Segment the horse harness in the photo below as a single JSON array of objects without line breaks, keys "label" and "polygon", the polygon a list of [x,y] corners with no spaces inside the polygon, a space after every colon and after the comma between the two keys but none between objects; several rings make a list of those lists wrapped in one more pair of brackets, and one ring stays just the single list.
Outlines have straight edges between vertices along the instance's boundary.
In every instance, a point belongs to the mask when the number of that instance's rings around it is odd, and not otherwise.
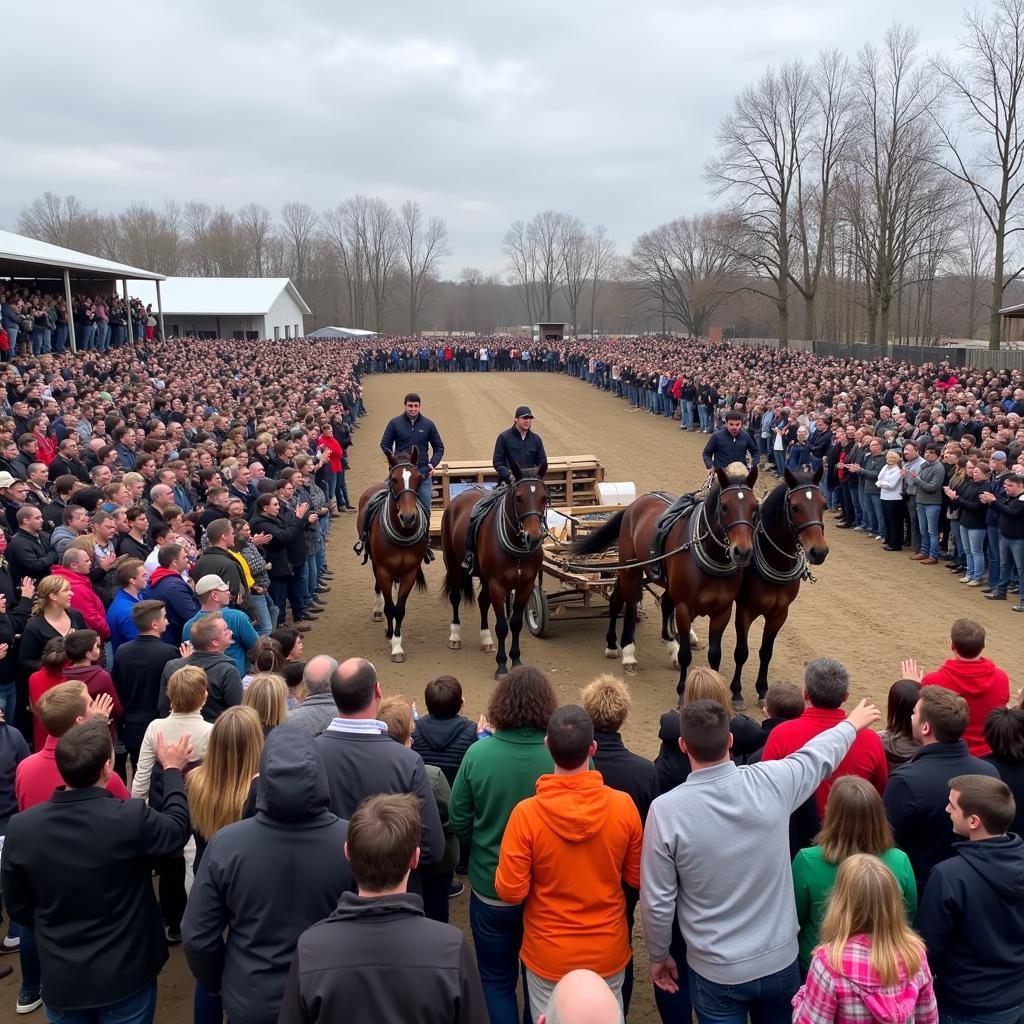
[{"label": "horse harness", "polygon": [[[369,560],[369,536],[374,517],[378,519],[381,530],[391,545],[399,547],[413,547],[429,535],[430,521],[418,498],[417,492],[408,486],[408,475],[402,474],[406,486],[398,487],[398,482],[389,474],[385,488],[371,497],[367,503],[360,537],[353,549],[357,555],[363,554],[363,565]],[[416,498],[415,504],[417,519],[415,528],[411,534],[400,532],[392,521],[389,511],[388,499],[393,498],[397,507],[398,500],[406,493],[412,493]],[[428,543],[424,557],[424,563],[428,564],[436,557]],[[392,469],[415,469],[411,463],[398,463]]]},{"label": "horse harness", "polygon": [[[791,494],[797,490],[807,490],[810,497],[810,490],[821,491],[818,485],[807,483],[794,488],[789,488],[783,500],[786,510],[786,521],[795,544],[795,552],[791,553],[782,549],[768,534],[763,516],[759,516],[754,531],[754,537],[752,565],[759,576],[767,582],[780,586],[786,586],[801,580],[815,582],[815,578],[808,568],[805,550],[799,540],[802,531],[813,526],[825,527],[823,521],[819,519],[811,520],[798,526],[792,521],[792,512],[789,500]],[[765,541],[776,554],[791,564],[790,568],[783,570],[776,569],[769,562],[764,549]]]},{"label": "horse harness", "polygon": [[[497,506],[496,522],[498,543],[504,553],[520,562],[534,554],[548,535],[544,511],[529,511],[517,514],[513,525],[505,502],[510,494],[514,495],[516,487],[525,482],[545,486],[540,476],[521,477],[513,483],[487,491],[474,505],[470,513],[468,528],[467,546],[470,551],[476,552],[479,529],[488,512]],[[523,537],[522,522],[532,516],[541,518],[541,532],[536,540],[523,542],[519,538]],[[476,572],[475,557],[470,572]],[[484,490],[477,484],[473,489]],[[548,502],[545,497],[545,509]]]}]

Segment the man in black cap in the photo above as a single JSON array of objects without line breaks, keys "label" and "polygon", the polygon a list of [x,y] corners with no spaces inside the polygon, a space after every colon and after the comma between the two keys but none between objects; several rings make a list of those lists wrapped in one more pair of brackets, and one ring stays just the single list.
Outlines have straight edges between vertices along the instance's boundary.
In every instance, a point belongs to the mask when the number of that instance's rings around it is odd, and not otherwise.
[{"label": "man in black cap", "polygon": [[703,461],[708,470],[725,469],[734,462],[754,466],[758,465],[759,453],[756,442],[742,426],[743,414],[735,409],[725,414],[725,427],[715,431],[709,439],[703,451]]},{"label": "man in black cap", "polygon": [[518,463],[520,467],[534,467],[539,470],[546,469],[547,458],[541,437],[532,430],[533,414],[529,406],[521,405],[516,409],[514,424],[499,434],[496,440],[492,461],[494,467],[502,482],[507,484],[512,481],[511,465],[513,461]]}]

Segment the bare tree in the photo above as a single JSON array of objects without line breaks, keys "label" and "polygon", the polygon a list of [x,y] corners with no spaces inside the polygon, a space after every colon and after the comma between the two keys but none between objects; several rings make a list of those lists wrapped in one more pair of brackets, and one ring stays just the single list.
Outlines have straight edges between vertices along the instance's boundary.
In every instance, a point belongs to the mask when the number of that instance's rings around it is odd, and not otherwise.
[{"label": "bare tree", "polygon": [[389,295],[394,284],[394,277],[400,254],[398,223],[394,213],[384,200],[377,198],[368,200],[365,245],[365,263],[373,307],[373,328],[379,331],[383,329]]},{"label": "bare tree", "polygon": [[674,318],[694,337],[706,337],[715,312],[736,289],[736,275],[744,260],[738,253],[737,234],[742,228],[739,222],[720,212],[689,218],[681,218],[641,235],[634,244],[626,270],[628,275],[638,283],[643,293],[660,308],[662,319]]},{"label": "bare tree", "polygon": [[74,195],[59,196],[47,190],[20,213],[17,224],[17,230],[24,235],[67,248],[78,248],[85,240],[91,215]]},{"label": "bare tree", "polygon": [[502,249],[509,262],[509,268],[512,281],[521,300],[526,309],[528,320],[532,324],[541,319],[537,314],[537,290],[539,255],[534,234],[529,231],[525,222],[517,219],[510,227],[504,237]]},{"label": "bare tree", "polygon": [[289,202],[282,205],[281,214],[284,240],[291,264],[296,284],[301,291],[307,279],[309,264],[313,251],[319,216],[308,204],[299,202]]},{"label": "bare tree", "polygon": [[237,217],[243,243],[248,257],[249,271],[253,276],[260,277],[266,275],[267,244],[273,229],[272,217],[269,210],[264,206],[255,202],[249,202],[239,209]]},{"label": "bare tree", "polygon": [[814,93],[809,72],[801,62],[790,62],[779,68],[768,68],[756,86],[747,87],[735,100],[733,112],[723,121],[717,136],[722,152],[707,165],[706,174],[716,196],[730,196],[745,231],[737,254],[746,260],[757,276],[773,285],[771,292],[750,284],[750,289],[771,298],[777,307],[779,346],[786,347],[789,339],[790,230],[789,218],[802,138],[813,116]]},{"label": "bare tree", "polygon": [[532,236],[533,246],[537,256],[537,279],[539,321],[550,321],[552,317],[552,306],[561,268],[561,251],[560,246],[565,215],[551,210],[547,210],[537,214],[532,218],[527,228],[528,234]]},{"label": "bare tree", "polygon": [[140,203],[130,205],[118,216],[122,258],[132,265],[172,275],[179,273],[181,269],[183,250],[180,228],[180,214],[176,203],[167,203],[162,212]]},{"label": "bare tree", "polygon": [[430,296],[431,289],[436,282],[437,269],[441,259],[448,254],[446,224],[439,218],[433,217],[424,225],[419,203],[415,201],[407,201],[401,206],[398,226],[401,254],[408,280],[409,296],[409,332],[413,337],[417,334],[420,317]]},{"label": "bare tree", "polygon": [[590,330],[592,337],[595,332],[595,318],[597,301],[605,282],[614,270],[616,264],[615,243],[608,237],[604,225],[598,225],[592,232],[589,240],[591,252]]},{"label": "bare tree", "polygon": [[966,185],[988,224],[994,248],[992,267],[992,295],[989,316],[989,349],[998,350],[1001,338],[1001,320],[999,313],[1005,289],[1024,271],[1024,265],[1007,274],[1008,247],[1011,236],[1022,230],[1016,204],[1024,184],[1024,134],[1021,130],[1019,106],[1024,88],[1024,0],[996,0],[990,13],[979,8],[964,16],[965,34],[959,45],[965,59],[959,65],[942,56],[932,63],[954,102],[967,139],[961,139],[955,129],[937,120],[948,155],[944,166],[953,177]]},{"label": "bare tree", "polygon": [[352,327],[362,327],[367,324],[368,284],[365,266],[365,240],[367,233],[368,199],[363,196],[356,196],[341,203],[324,214],[324,231],[341,277],[347,297],[348,315]]},{"label": "bare tree", "polygon": [[560,254],[560,286],[569,308],[572,337],[578,336],[578,314],[581,297],[584,289],[589,282],[593,255],[593,246],[584,226],[577,216],[565,216],[562,220],[558,245]]}]

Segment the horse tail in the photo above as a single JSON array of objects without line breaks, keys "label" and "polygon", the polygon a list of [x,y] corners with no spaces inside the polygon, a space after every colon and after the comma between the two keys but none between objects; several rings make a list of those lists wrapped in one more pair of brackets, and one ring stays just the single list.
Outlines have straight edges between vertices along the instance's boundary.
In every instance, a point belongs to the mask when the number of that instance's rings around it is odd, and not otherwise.
[{"label": "horse tail", "polygon": [[458,596],[460,604],[464,603],[468,605],[472,605],[474,597],[472,576],[462,570],[460,565],[446,571],[442,586],[441,601],[450,601],[453,597]]},{"label": "horse tail", "polygon": [[422,567],[417,569],[415,584],[417,591],[424,592],[428,589],[426,579],[423,572]]},{"label": "horse tail", "polygon": [[596,531],[573,543],[570,550],[573,555],[588,555],[603,552],[618,540],[626,510],[624,509],[617,513]]}]

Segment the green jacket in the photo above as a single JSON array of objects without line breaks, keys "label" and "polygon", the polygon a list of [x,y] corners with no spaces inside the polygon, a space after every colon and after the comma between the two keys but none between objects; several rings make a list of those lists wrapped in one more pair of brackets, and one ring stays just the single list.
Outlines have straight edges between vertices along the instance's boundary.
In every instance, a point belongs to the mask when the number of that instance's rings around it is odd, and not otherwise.
[{"label": "green jacket", "polygon": [[[807,973],[814,949],[819,945],[819,933],[839,867],[826,861],[819,846],[811,846],[799,851],[792,864],[794,888],[799,926],[799,959],[802,970]],[[893,873],[902,893],[905,904],[908,924],[913,925],[917,910],[917,891],[915,879],[909,859],[903,851],[895,847],[884,852],[879,858]]]},{"label": "green jacket", "polygon": [[530,728],[497,730],[492,737],[473,744],[467,752],[454,782],[449,810],[449,826],[461,840],[472,843],[469,862],[469,875],[473,890],[487,899],[498,900],[494,880],[503,834],[513,809],[521,801],[534,795],[537,778],[553,771],[553,763],[544,741],[545,735],[542,730]]},{"label": "green jacket", "polygon": [[437,805],[445,839],[444,853],[440,861],[424,868],[427,873],[446,873],[454,870],[459,860],[460,849],[458,839],[450,829],[448,818],[451,790],[447,780],[440,768],[425,764],[424,769]]}]

